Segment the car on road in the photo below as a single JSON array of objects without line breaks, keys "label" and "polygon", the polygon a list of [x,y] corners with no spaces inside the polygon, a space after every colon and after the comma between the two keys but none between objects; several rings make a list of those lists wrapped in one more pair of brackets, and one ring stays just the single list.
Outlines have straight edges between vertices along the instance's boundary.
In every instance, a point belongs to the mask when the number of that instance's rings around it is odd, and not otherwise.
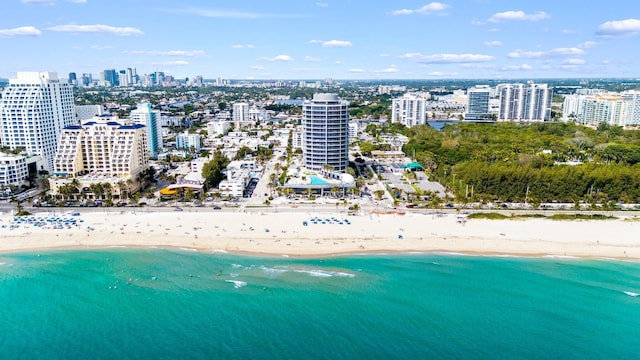
[{"label": "car on road", "polygon": [[221,207],[219,206],[214,206],[213,209],[216,210],[221,210]]},{"label": "car on road", "polygon": [[174,211],[183,211],[183,209],[179,207],[174,207]]}]

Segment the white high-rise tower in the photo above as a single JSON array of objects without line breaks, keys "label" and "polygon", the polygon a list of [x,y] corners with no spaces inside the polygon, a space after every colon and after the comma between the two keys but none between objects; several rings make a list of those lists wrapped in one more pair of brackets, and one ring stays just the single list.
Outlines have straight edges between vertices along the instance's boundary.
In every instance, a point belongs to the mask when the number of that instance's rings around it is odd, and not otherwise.
[{"label": "white high-rise tower", "polygon": [[305,167],[311,170],[323,170],[326,164],[336,172],[345,172],[348,166],[349,120],[348,102],[339,100],[337,94],[322,94],[314,94],[313,100],[304,102],[302,110],[303,117],[302,121],[303,129],[303,157]]},{"label": "white high-rise tower", "polygon": [[74,104],[73,86],[60,80],[55,72],[17,72],[17,79],[10,79],[9,85],[4,89],[0,103],[0,138],[2,145],[12,149],[22,148],[28,153],[42,156],[44,163],[39,170],[52,171],[58,142],[63,128],[72,125],[76,124]]}]

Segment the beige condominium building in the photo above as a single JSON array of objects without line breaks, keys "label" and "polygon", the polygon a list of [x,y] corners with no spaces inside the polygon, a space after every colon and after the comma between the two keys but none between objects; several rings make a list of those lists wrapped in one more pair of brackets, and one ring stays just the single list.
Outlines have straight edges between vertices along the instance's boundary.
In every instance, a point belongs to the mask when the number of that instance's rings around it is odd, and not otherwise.
[{"label": "beige condominium building", "polygon": [[92,200],[100,197],[92,193],[90,185],[96,183],[110,183],[110,195],[120,199],[123,191],[130,193],[139,189],[138,175],[148,167],[149,159],[145,125],[138,124],[123,124],[110,115],[102,115],[80,125],[63,128],[61,139],[54,162],[54,172],[50,182],[50,187],[53,195],[58,194],[61,186],[77,179],[79,193],[83,191]]}]

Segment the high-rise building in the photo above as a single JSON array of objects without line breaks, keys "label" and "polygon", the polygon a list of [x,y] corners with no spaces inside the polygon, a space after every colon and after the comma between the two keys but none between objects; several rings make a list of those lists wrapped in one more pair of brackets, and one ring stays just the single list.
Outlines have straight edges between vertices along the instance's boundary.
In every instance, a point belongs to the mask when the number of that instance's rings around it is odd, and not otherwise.
[{"label": "high-rise building", "polygon": [[624,125],[629,125],[636,126],[640,125],[640,91],[636,90],[622,92],[621,96],[627,101],[626,108],[626,117]]},{"label": "high-rise building", "polygon": [[583,124],[596,126],[601,123],[606,123],[610,125],[623,126],[625,125],[627,105],[627,101],[618,94],[613,93],[611,94],[600,94],[593,96],[589,96],[583,101],[582,110],[578,120]]},{"label": "high-rise building", "polygon": [[107,81],[110,85],[111,86],[119,86],[119,79],[118,74],[115,69],[108,69],[103,71],[103,76],[105,81]]},{"label": "high-rise building", "polygon": [[240,129],[244,125],[250,122],[249,108],[249,104],[244,102],[238,103],[233,103],[233,119],[234,125],[236,130]]},{"label": "high-rise building", "polygon": [[75,72],[70,72],[68,76],[68,83],[72,85],[76,86],[78,85],[77,76]]},{"label": "high-rise building", "polygon": [[12,149],[23,148],[27,153],[40,155],[44,160],[39,170],[52,171],[55,154],[62,129],[76,123],[75,115],[73,89],[71,85],[60,81],[56,72],[17,72],[17,79],[10,79],[9,85],[4,89],[0,103],[0,138],[2,145]]},{"label": "high-rise building", "polygon": [[319,171],[328,166],[335,172],[345,172],[348,165],[349,121],[349,107],[347,101],[341,101],[336,94],[316,93],[311,100],[305,101],[302,106],[303,146],[303,158],[304,166],[309,169]]},{"label": "high-rise building", "polygon": [[[126,194],[130,194],[140,189],[139,174],[147,168],[149,160],[147,151],[145,126],[138,124],[131,125],[120,123],[116,117],[105,114],[81,125],[70,126],[63,129],[60,144],[56,153],[55,164],[55,176],[49,179],[51,194],[55,195],[60,193],[61,187],[72,182],[75,177],[79,183],[77,196],[94,200],[117,199],[123,199]],[[110,184],[109,188],[100,193],[94,192],[93,183]]]},{"label": "high-rise building", "polygon": [[392,100],[392,123],[400,123],[408,127],[426,124],[427,118],[427,102],[430,96],[430,93],[407,93],[401,97]]},{"label": "high-rise building", "polygon": [[86,87],[86,86],[90,86],[93,82],[92,75],[91,73],[83,73],[82,78],[82,85]]},{"label": "high-rise building", "polygon": [[161,152],[163,148],[163,143],[161,127],[161,115],[160,111],[150,109],[152,105],[148,103],[138,104],[137,109],[132,110],[130,114],[130,119],[133,124],[140,124],[146,126],[147,134],[147,143],[149,151],[149,155],[154,158],[157,158],[159,152]]},{"label": "high-rise building", "polygon": [[491,89],[489,86],[484,85],[482,86],[476,86],[467,90],[467,111],[465,115],[465,120],[473,121],[484,120],[488,120],[492,118],[489,109],[489,104]]},{"label": "high-rise building", "polygon": [[117,178],[124,179],[133,178],[147,167],[148,161],[145,125],[137,124],[128,125],[118,122],[116,117],[107,114],[97,117],[81,125],[69,126],[63,129],[60,142],[56,154],[54,167],[56,174],[76,176],[90,174],[95,178]]},{"label": "high-rise building", "polygon": [[498,90],[500,98],[500,109],[498,119],[504,121],[515,121],[530,122],[551,121],[551,104],[553,93],[547,84],[539,84],[531,83],[529,84],[504,84],[498,85]]}]

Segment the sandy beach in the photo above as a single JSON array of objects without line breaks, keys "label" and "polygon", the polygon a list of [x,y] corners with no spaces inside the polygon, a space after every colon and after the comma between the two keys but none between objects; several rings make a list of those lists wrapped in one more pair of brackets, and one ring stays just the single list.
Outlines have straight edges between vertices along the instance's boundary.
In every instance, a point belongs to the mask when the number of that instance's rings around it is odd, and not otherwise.
[{"label": "sandy beach", "polygon": [[0,216],[0,253],[54,249],[78,249],[116,247],[152,247],[194,249],[205,252],[222,252],[282,256],[327,256],[352,253],[437,252],[496,255],[537,256],[553,256],[640,259],[640,222],[627,219],[600,221],[556,221],[545,219],[511,220],[468,220],[465,224],[458,222],[454,214],[442,216],[411,214],[370,214],[359,216],[347,216],[341,214],[282,213],[170,212],[121,212],[84,213],[79,216],[57,215],[58,221],[75,218],[75,225],[64,225],[55,230],[48,219],[53,217],[45,213],[35,214],[34,218],[43,220],[39,226],[24,222],[18,223],[8,214]]}]

